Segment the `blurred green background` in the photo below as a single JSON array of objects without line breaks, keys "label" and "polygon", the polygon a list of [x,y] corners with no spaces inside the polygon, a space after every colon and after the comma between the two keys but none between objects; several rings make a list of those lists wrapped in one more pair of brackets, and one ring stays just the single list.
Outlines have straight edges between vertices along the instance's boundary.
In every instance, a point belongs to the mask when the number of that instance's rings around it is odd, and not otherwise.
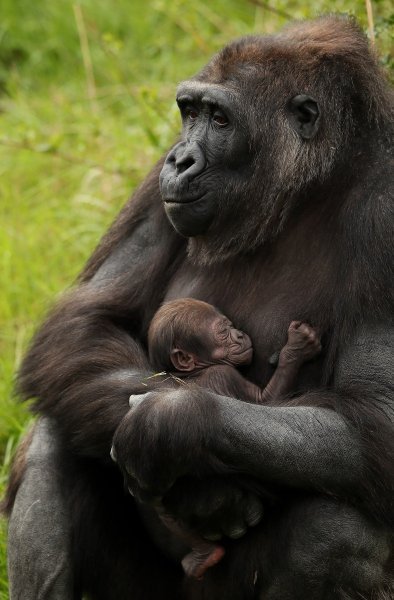
[{"label": "blurred green background", "polygon": [[[1,0],[0,13],[0,334],[0,496],[3,492],[12,455],[31,418],[25,405],[19,405],[13,395],[13,378],[28,340],[45,312],[63,290],[70,286],[99,239],[131,192],[177,135],[179,123],[174,97],[176,83],[196,72],[216,50],[233,38],[245,34],[274,32],[292,18],[310,18],[326,11],[355,14],[367,32],[368,25],[365,1],[339,0],[307,2],[272,0],[271,4],[256,0],[116,0],[104,2],[86,0],[76,3],[69,0]],[[392,70],[394,58],[389,54],[393,44],[394,15],[391,0],[372,1],[376,44],[383,63]],[[6,571],[5,522],[0,522],[0,600],[8,599]]]}]

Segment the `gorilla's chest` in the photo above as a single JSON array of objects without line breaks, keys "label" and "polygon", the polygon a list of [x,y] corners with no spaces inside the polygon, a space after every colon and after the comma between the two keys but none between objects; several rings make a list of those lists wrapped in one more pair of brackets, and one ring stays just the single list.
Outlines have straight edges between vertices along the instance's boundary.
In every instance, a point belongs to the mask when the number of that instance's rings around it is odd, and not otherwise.
[{"label": "gorilla's chest", "polygon": [[[281,268],[274,262],[256,257],[250,260],[245,259],[235,264],[201,268],[185,263],[172,279],[165,300],[183,297],[191,297],[211,303],[231,319],[236,326],[250,335],[254,348],[254,360],[246,375],[264,386],[273,373],[272,357],[280,351],[287,339],[287,331],[291,320],[302,320],[320,328],[326,315],[319,314],[319,304],[316,296],[321,296],[321,286],[314,268],[307,269],[299,263],[285,264]],[[299,378],[300,386],[319,383],[322,362],[322,358],[303,366]]]}]

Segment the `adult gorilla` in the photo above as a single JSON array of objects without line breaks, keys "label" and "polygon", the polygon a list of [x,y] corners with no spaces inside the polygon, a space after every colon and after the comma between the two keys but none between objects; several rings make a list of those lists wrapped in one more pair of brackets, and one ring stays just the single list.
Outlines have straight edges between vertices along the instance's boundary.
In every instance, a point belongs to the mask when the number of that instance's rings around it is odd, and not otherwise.
[{"label": "adult gorilla", "polygon": [[[25,460],[23,452],[16,464],[8,502],[17,491],[10,526],[10,567],[13,598],[78,598],[83,590],[95,599],[133,599],[216,598],[282,600],[293,599],[382,598],[393,581],[390,571],[394,478],[392,274],[393,213],[388,191],[394,174],[388,158],[393,128],[392,100],[381,72],[358,27],[347,19],[329,17],[291,26],[277,36],[246,38],[228,45],[193,79],[180,85],[178,96],[184,132],[164,162],[157,165],[122,213],[85,268],[79,287],[54,310],[35,338],[22,367],[19,384],[25,397],[34,397],[36,410],[47,417],[38,427]],[[290,320],[308,321],[325,336],[325,350],[320,359],[304,367],[296,395],[280,406],[256,406],[196,389],[154,390],[128,414],[128,396],[149,369],[146,356],[146,331],[151,318],[163,300],[189,296],[215,304],[252,338],[256,357],[246,376],[263,387],[273,373],[269,358],[282,347]],[[260,518],[259,485],[275,487],[282,498],[253,529],[237,540],[228,540],[225,559],[200,582],[184,581],[179,561],[183,551],[154,520],[153,511],[137,502],[159,494],[172,513],[211,537],[223,533],[235,539]],[[108,456],[115,433],[116,454],[136,499],[124,491],[121,475]]]}]

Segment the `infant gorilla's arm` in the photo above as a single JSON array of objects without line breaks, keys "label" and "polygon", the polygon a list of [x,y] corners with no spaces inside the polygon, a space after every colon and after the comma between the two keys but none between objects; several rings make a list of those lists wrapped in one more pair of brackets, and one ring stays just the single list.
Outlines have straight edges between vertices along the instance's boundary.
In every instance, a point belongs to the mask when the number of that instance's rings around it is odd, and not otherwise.
[{"label": "infant gorilla's arm", "polygon": [[310,325],[297,321],[292,321],[288,330],[288,339],[286,344],[282,349],[279,356],[278,366],[264,390],[260,390],[260,397],[258,402],[263,403],[269,403],[289,395],[295,388],[296,380],[299,370],[303,363],[312,359],[320,353],[321,349],[321,345],[320,340],[316,332]]},{"label": "infant gorilla's arm", "polygon": [[289,326],[287,343],[280,352],[278,366],[271,379],[263,390],[259,387],[246,379],[234,367],[227,365],[214,365],[203,370],[194,380],[198,384],[211,390],[221,395],[227,396],[254,403],[271,403],[291,393],[294,389],[299,370],[303,363],[315,357],[321,351],[321,344],[316,332],[311,326],[294,320]]},{"label": "infant gorilla's arm", "polygon": [[219,364],[213,365],[203,370],[198,376],[194,377],[192,381],[196,384],[224,396],[228,396],[248,402],[259,403],[261,399],[262,390],[257,386],[242,376],[240,372],[235,367],[228,365]]}]

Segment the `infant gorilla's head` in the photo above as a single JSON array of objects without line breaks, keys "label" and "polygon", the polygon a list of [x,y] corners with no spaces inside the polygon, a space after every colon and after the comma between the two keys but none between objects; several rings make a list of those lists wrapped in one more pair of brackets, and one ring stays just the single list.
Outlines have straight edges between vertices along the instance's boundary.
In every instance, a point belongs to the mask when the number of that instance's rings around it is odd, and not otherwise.
[{"label": "infant gorilla's head", "polygon": [[186,372],[192,372],[214,364],[227,364],[235,366],[250,364],[253,354],[252,344],[248,335],[234,327],[228,318],[222,314],[210,304],[190,298],[184,298],[165,303],[155,314],[150,325],[148,336],[149,355],[151,363],[156,369],[168,371],[176,370]]}]

